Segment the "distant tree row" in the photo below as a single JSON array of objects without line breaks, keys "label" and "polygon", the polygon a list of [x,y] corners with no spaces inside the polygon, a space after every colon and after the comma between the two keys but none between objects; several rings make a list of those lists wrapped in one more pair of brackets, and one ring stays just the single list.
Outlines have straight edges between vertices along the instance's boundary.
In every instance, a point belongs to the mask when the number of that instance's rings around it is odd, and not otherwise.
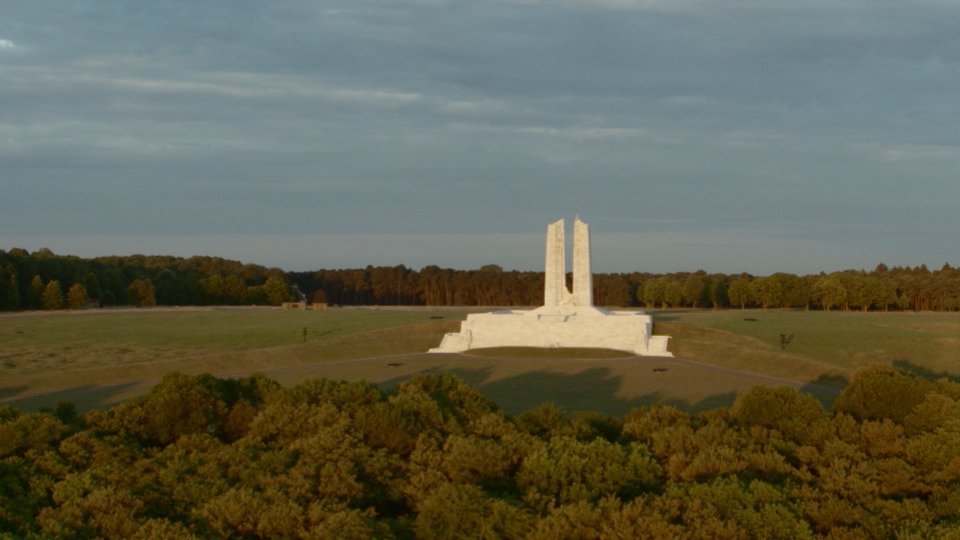
[{"label": "distant tree row", "polygon": [[72,256],[58,256],[46,248],[31,253],[14,247],[9,252],[0,250],[0,310],[39,309],[80,309],[90,306],[106,306],[129,305],[143,307],[158,305],[221,305],[278,304],[289,299],[292,294],[283,271],[214,257],[131,256],[85,259]]},{"label": "distant tree row", "polygon": [[[293,298],[291,284],[313,301],[349,305],[504,306],[531,306],[543,304],[543,272],[506,271],[494,264],[474,270],[446,269],[431,265],[418,271],[402,266],[291,272],[212,257],[133,256],[86,259],[56,255],[46,248],[31,253],[15,248],[7,252],[0,250],[0,310],[81,308],[90,305],[275,305]],[[712,274],[705,272],[661,274],[635,273],[594,274],[594,303],[603,306],[662,308],[684,307],[705,308],[799,308],[803,309],[953,311],[960,310],[960,270],[947,264],[932,272],[924,266],[889,268],[881,263],[872,272],[851,270],[813,275],[778,273],[767,276]]]},{"label": "distant tree row", "polygon": [[418,376],[387,392],[369,383],[312,379],[286,390],[263,376],[227,380],[171,373],[144,398],[80,416],[65,402],[54,411],[27,414],[0,406],[0,536],[50,538],[491,538],[566,539],[623,538],[956,538],[960,533],[960,384],[944,379],[934,382],[880,366],[857,371],[828,413],[812,396],[787,388],[757,387],[737,397],[732,406],[691,415],[667,404],[636,408],[622,418],[587,412],[569,414],[549,403],[512,418],[453,375]]},{"label": "distant tree row", "polygon": [[[960,270],[947,265],[932,272],[924,266],[889,268],[881,263],[871,272],[850,270],[825,274],[799,276],[787,273],[777,273],[767,276],[709,274],[703,271],[658,275],[646,273],[594,274],[594,304],[610,306],[644,306],[648,308],[692,307],[697,308],[792,308],[834,310],[915,310],[960,311]],[[493,264],[474,270],[457,270],[428,266],[418,272],[401,265],[393,267],[369,267],[362,269],[320,270],[312,272],[291,272],[286,276],[302,290],[320,301],[337,304],[424,305],[435,306],[472,305],[541,305],[544,277],[540,272],[505,271]]]}]

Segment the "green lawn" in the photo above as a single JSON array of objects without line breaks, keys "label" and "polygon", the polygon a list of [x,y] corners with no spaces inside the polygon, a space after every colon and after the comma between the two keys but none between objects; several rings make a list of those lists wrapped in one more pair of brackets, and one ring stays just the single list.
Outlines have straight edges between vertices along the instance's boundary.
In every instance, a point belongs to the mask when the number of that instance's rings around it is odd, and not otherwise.
[{"label": "green lawn", "polygon": [[[58,399],[70,399],[83,407],[100,406],[143,393],[169,370],[237,377],[260,371],[288,385],[313,375],[338,379],[367,379],[389,387],[415,374],[452,371],[480,388],[511,413],[551,400],[569,409],[591,409],[620,414],[639,404],[670,403],[693,410],[730,403],[737,393],[756,384],[787,385],[811,391],[827,404],[855,368],[883,362],[930,373],[960,375],[960,313],[859,313],[739,310],[654,312],[657,333],[671,335],[670,349],[679,359],[635,358],[623,352],[604,350],[549,350],[514,348],[474,351],[464,355],[428,355],[423,352],[439,343],[442,333],[456,330],[469,309],[331,309],[320,312],[283,311],[267,308],[170,309],[10,314],[0,315],[0,399],[28,408],[54,405]],[[779,334],[794,335],[789,345],[781,350]]]},{"label": "green lawn", "polygon": [[267,308],[231,309],[186,309],[170,309],[10,314],[0,316],[0,396],[18,393],[57,390],[74,386],[118,384],[131,380],[160,378],[167,371],[176,370],[194,373],[263,369],[315,361],[420,351],[432,345],[444,332],[454,330],[466,312],[461,310],[421,311],[336,309],[317,312],[285,311]]},{"label": "green lawn", "polygon": [[[659,332],[676,335],[674,350],[682,356],[744,369],[782,375],[793,368],[802,373],[847,374],[862,366],[880,363],[919,367],[933,372],[960,375],[960,313],[882,313],[757,310],[730,310],[726,311],[693,311],[663,312],[656,317]],[[794,337],[784,349],[780,344],[780,334]]]}]

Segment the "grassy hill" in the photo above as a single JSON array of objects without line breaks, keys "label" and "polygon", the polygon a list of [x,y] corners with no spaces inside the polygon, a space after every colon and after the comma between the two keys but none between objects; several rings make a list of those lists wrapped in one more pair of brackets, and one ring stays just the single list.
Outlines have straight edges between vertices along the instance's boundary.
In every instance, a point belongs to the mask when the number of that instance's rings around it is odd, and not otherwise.
[{"label": "grassy hill", "polygon": [[[389,386],[418,373],[453,372],[475,385],[510,412],[518,412],[549,400],[569,409],[590,409],[619,414],[639,404],[670,403],[692,410],[730,403],[737,393],[757,384],[790,386],[807,389],[827,404],[851,372],[862,365],[885,363],[928,374],[960,375],[960,313],[860,313],[777,311],[668,311],[655,313],[656,333],[672,335],[670,347],[678,359],[637,358],[623,352],[599,350],[545,350],[516,348],[473,352],[466,355],[428,355],[423,352],[438,343],[443,333],[456,330],[469,309],[332,309],[320,312],[282,311],[270,308],[184,308],[176,309],[40,312],[0,315],[0,400],[31,408],[54,405],[59,398],[75,401],[81,408],[106,405],[145,392],[167,372],[212,373],[222,376],[239,376],[260,371],[289,385],[312,375],[337,379],[367,379]],[[794,336],[785,349],[780,346],[780,334]]]}]

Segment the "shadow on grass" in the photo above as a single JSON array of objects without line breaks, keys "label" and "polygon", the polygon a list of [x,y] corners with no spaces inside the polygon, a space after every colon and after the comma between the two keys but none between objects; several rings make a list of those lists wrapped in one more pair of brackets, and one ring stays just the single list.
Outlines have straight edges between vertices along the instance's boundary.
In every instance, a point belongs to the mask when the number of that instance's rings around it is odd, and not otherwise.
[{"label": "shadow on grass", "polygon": [[55,408],[59,402],[64,401],[73,403],[78,411],[84,411],[94,408],[107,408],[115,404],[118,400],[117,396],[129,389],[144,384],[142,380],[141,381],[106,386],[85,385],[53,392],[25,396],[21,398],[5,399],[4,403],[24,411],[36,411],[42,408]]},{"label": "shadow on grass", "polygon": [[839,375],[829,375],[825,374],[820,376],[816,379],[805,384],[798,389],[799,391],[813,395],[824,407],[827,411],[832,410],[832,405],[842,390],[845,388],[849,381],[846,377]]},{"label": "shadow on grass", "polygon": [[21,393],[28,388],[24,386],[17,387],[0,387],[0,400],[1,400]]},{"label": "shadow on grass", "polygon": [[[609,368],[592,368],[573,374],[565,374],[548,371],[535,371],[490,381],[493,370],[489,368],[470,369],[462,368],[449,370],[441,367],[435,367],[421,371],[416,375],[435,375],[446,372],[455,375],[477,389],[493,401],[508,414],[518,414],[546,403],[552,403],[569,412],[580,411],[593,411],[621,417],[634,408],[656,404],[672,405],[689,412],[696,412],[713,408],[730,406],[737,395],[735,391],[725,392],[712,395],[694,403],[667,397],[661,392],[653,392],[629,399],[617,396],[623,377],[612,375]],[[392,388],[411,377],[404,376],[381,382],[380,387]]]},{"label": "shadow on grass", "polygon": [[675,321],[681,319],[684,314],[690,312],[690,310],[677,310],[656,308],[652,309],[648,309],[644,307],[638,308],[644,310],[647,315],[652,315],[654,319],[654,324],[658,321]]},{"label": "shadow on grass", "polygon": [[935,381],[939,379],[945,379],[954,382],[960,382],[960,376],[946,372],[936,372],[927,368],[917,365],[907,360],[893,360],[893,367],[902,372],[914,375],[930,381]]}]

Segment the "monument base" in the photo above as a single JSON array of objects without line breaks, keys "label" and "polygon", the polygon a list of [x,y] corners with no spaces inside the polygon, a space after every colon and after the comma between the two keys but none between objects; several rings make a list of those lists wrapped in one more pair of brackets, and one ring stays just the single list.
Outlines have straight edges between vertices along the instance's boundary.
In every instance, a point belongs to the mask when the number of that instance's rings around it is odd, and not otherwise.
[{"label": "monument base", "polygon": [[432,353],[453,353],[480,348],[503,347],[575,348],[603,348],[629,351],[642,356],[673,356],[667,349],[668,336],[652,336],[652,317],[641,311],[608,311],[589,306],[572,306],[546,306],[532,310],[503,310],[486,313],[470,314],[462,324],[460,332],[446,334],[438,347],[428,350]]}]

